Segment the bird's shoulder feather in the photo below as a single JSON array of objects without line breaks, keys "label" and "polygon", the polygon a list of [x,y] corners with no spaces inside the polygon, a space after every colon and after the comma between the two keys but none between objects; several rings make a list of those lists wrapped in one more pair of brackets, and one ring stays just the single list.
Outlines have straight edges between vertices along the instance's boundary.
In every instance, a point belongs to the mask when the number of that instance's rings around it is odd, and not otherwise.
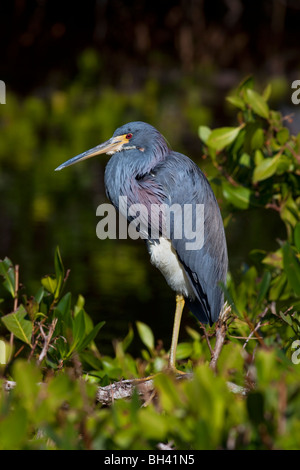
[{"label": "bird's shoulder feather", "polygon": [[190,304],[191,310],[202,321],[214,322],[218,317],[223,304],[223,292],[219,285],[220,280],[225,284],[227,271],[227,247],[222,219],[218,204],[212,189],[206,177],[197,165],[186,156],[175,152],[171,152],[164,161],[158,164],[152,171],[156,182],[162,187],[169,205],[178,204],[182,207],[186,204],[192,206],[192,211],[187,215],[194,220],[185,219],[185,223],[189,222],[195,226],[195,211],[196,205],[204,204],[204,233],[203,246],[199,249],[187,249],[188,240],[183,229],[181,238],[177,239],[171,227],[170,236],[171,242],[190,280],[198,300],[194,305]]}]

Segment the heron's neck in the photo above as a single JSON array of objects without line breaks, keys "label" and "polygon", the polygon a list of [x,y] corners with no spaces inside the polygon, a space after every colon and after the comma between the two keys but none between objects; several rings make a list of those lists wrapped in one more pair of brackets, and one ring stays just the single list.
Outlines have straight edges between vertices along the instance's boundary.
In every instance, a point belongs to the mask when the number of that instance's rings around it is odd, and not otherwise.
[{"label": "heron's neck", "polygon": [[119,208],[119,196],[127,196],[129,204],[144,203],[149,200],[149,196],[151,192],[151,187],[146,180],[148,175],[150,176],[151,172],[159,162],[164,160],[168,150],[166,146],[166,149],[162,148],[160,152],[157,152],[150,156],[136,154],[141,150],[137,150],[132,154],[123,152],[119,152],[113,155],[106,166],[105,175],[105,184],[108,197],[116,208]]}]

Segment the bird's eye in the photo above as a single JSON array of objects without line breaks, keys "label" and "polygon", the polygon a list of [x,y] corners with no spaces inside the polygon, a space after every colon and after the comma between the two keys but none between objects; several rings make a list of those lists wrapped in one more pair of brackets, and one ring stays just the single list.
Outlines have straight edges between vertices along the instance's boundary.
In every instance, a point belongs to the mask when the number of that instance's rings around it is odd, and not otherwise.
[{"label": "bird's eye", "polygon": [[132,133],[128,133],[126,136],[126,139],[129,140],[132,138]]}]

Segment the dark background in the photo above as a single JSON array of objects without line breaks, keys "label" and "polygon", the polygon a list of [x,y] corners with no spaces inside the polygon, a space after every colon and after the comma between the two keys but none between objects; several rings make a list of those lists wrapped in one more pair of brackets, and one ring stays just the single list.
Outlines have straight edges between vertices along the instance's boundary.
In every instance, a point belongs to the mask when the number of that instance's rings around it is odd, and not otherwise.
[{"label": "dark background", "polygon": [[[259,91],[272,82],[271,105],[287,114],[295,113],[292,131],[298,132],[296,107],[291,104],[291,82],[299,78],[300,46],[300,2],[295,0],[265,0],[261,1],[219,0],[164,1],[160,2],[104,0],[77,2],[47,0],[33,1],[14,0],[0,3],[0,79],[5,81],[7,89],[6,105],[0,105],[0,258],[7,256],[20,265],[22,293],[34,294],[43,275],[53,272],[53,256],[56,245],[60,247],[65,266],[71,270],[67,288],[73,292],[73,302],[80,293],[86,298],[86,309],[95,321],[106,320],[107,324],[100,334],[100,350],[110,351],[112,338],[126,336],[129,323],[139,320],[149,323],[156,337],[169,346],[173,318],[174,296],[159,273],[150,265],[143,242],[110,240],[100,241],[96,238],[96,206],[106,201],[103,184],[103,173],[108,156],[87,162],[59,173],[52,172],[60,163],[110,137],[115,128],[131,120],[145,120],[158,128],[166,137],[174,149],[186,153],[201,166],[211,180],[222,209],[226,225],[231,273],[237,279],[251,248],[274,249],[274,232],[279,238],[284,229],[274,225],[272,215],[264,211],[249,211],[238,218],[225,207],[213,181],[216,171],[209,162],[202,159],[202,150],[197,131],[199,125],[218,126],[236,125],[235,111],[225,103],[225,97],[246,75],[253,75]],[[186,314],[183,321],[196,328],[196,322]]]},{"label": "dark background", "polygon": [[33,1],[19,0],[1,3],[0,9],[1,19],[1,75],[11,89],[24,94],[36,91],[38,87],[65,85],[77,72],[78,57],[87,48],[95,48],[104,73],[100,78],[101,82],[120,86],[127,74],[135,77],[136,85],[141,85],[150,73],[156,73],[157,77],[167,82],[186,73],[191,73],[208,64],[218,72],[215,79],[219,86],[226,87],[233,85],[239,76],[254,72],[260,76],[286,74],[297,70],[299,57],[299,29],[300,5],[297,0],[266,0],[260,1],[218,0],[164,1],[157,4],[143,0],[137,1],[100,0],[81,2],[47,0]]}]

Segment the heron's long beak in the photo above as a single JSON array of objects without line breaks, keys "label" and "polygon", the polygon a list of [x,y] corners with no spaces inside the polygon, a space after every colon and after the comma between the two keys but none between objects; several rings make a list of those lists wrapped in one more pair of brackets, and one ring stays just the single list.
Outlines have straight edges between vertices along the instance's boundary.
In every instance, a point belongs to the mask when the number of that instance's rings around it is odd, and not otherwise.
[{"label": "heron's long beak", "polygon": [[107,153],[112,154],[121,149],[124,143],[128,142],[126,135],[122,136],[113,137],[107,141],[97,146],[78,155],[70,159],[59,166],[54,171],[59,171],[64,168],[74,164],[80,161],[90,158],[99,154]]}]

